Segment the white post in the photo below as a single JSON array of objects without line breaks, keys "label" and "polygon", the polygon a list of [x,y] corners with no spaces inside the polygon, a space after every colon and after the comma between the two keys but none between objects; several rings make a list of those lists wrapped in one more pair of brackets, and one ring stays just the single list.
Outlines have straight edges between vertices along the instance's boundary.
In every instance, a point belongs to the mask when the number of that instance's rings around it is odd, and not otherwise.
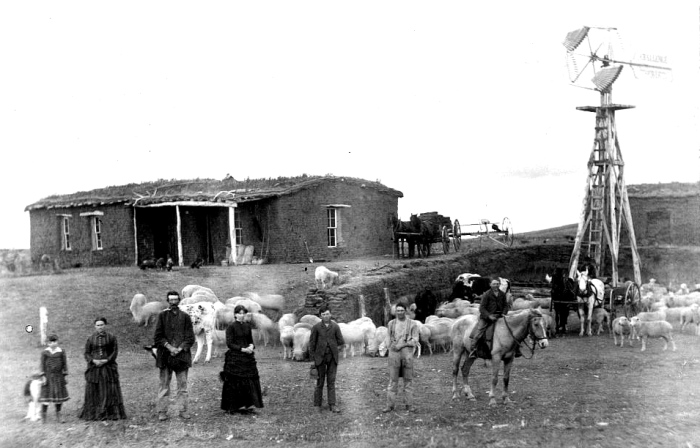
[{"label": "white post", "polygon": [[47,311],[46,307],[39,307],[40,319],[40,329],[41,345],[46,347],[47,343],[47,334],[48,318]]},{"label": "white post", "polygon": [[135,248],[135,265],[138,266],[139,264],[138,243],[137,231],[136,210],[136,206],[132,209],[134,210],[133,215],[134,236]]},{"label": "white post", "polygon": [[181,221],[179,209],[179,205],[175,207],[176,213],[177,231],[178,253],[178,264],[180,267],[184,266],[183,253],[182,241],[181,232]]},{"label": "white post", "polygon": [[231,248],[231,260],[228,261],[232,262],[235,266],[237,263],[237,251],[235,233],[235,213],[233,207],[229,207],[228,211],[229,221],[229,232]]}]

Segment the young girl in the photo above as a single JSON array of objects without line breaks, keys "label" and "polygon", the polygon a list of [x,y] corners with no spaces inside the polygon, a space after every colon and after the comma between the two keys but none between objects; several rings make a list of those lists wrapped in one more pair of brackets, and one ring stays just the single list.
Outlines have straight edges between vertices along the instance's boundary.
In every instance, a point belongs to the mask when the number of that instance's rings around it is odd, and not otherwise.
[{"label": "young girl", "polygon": [[46,416],[48,407],[48,403],[55,403],[57,421],[61,423],[66,423],[61,414],[61,404],[69,399],[68,393],[66,387],[67,381],[65,377],[68,373],[65,352],[58,345],[58,336],[52,333],[48,338],[48,347],[42,352],[40,370],[46,379],[45,383],[42,387],[40,401],[42,405],[41,415],[42,423],[46,423]]}]

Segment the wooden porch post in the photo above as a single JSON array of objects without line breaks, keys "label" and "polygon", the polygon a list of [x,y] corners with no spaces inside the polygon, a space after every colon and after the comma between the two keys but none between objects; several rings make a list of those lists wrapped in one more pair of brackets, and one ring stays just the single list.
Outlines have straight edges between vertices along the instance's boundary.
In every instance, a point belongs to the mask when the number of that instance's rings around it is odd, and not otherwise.
[{"label": "wooden porch post", "polygon": [[229,233],[231,248],[231,260],[228,260],[235,265],[237,265],[237,251],[235,233],[235,213],[233,207],[228,207],[229,227]]},{"label": "wooden porch post", "polygon": [[137,207],[133,207],[133,223],[134,229],[135,251],[135,265],[138,266],[139,264],[138,241],[137,228],[136,213]]},{"label": "wooden porch post", "polygon": [[181,234],[181,220],[180,216],[179,205],[176,205],[175,208],[176,214],[177,232],[178,254],[178,266],[184,266],[183,253],[182,239]]}]

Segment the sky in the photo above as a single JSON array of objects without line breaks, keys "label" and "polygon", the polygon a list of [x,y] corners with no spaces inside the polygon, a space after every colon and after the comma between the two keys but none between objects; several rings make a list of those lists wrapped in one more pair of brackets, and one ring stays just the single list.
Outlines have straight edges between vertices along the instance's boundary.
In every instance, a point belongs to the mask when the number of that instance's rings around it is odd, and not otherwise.
[{"label": "sky", "polygon": [[581,210],[594,134],[594,115],[575,108],[600,104],[598,92],[570,86],[563,44],[567,32],[586,26],[617,27],[616,55],[664,54],[673,70],[672,80],[637,79],[627,67],[613,87],[613,102],[637,107],[616,113],[626,184],[700,181],[700,2],[591,1],[579,2],[352,1],[169,2],[1,2],[0,11],[0,134],[2,219],[0,223],[0,248],[30,248],[28,205],[46,196],[159,179],[224,178],[228,173],[236,179],[328,174],[376,180],[402,192],[398,215],[406,221],[410,214],[434,211],[460,221],[463,233],[477,230],[469,225],[487,219],[497,223],[508,217],[516,233],[576,223]]}]

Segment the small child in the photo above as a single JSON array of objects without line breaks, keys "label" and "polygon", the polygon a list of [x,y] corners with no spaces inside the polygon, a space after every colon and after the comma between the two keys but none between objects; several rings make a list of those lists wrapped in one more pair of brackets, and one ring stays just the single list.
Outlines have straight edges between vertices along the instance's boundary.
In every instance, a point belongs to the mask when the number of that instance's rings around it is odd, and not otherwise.
[{"label": "small child", "polygon": [[60,423],[66,423],[61,414],[61,404],[69,399],[68,393],[66,387],[67,381],[65,377],[68,373],[67,368],[67,364],[65,352],[58,345],[58,337],[55,333],[48,336],[48,347],[42,352],[40,369],[46,380],[41,390],[41,395],[39,400],[42,404],[41,417],[42,423],[46,423],[46,416],[49,402],[55,404],[57,420]]}]

